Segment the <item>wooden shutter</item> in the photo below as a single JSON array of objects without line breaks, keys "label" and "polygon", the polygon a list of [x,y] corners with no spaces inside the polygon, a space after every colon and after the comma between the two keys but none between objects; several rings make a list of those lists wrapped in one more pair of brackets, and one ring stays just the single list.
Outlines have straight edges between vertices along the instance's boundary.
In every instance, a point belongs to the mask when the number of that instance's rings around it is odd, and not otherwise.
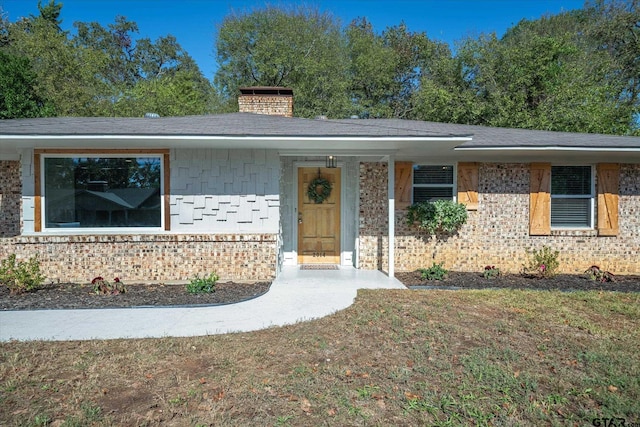
[{"label": "wooden shutter", "polygon": [[619,233],[618,216],[619,190],[619,164],[597,164],[597,196],[598,234],[601,236],[617,236]]},{"label": "wooden shutter", "polygon": [[547,163],[532,163],[530,167],[530,202],[529,207],[530,218],[529,231],[530,235],[550,235],[551,231],[550,207],[551,201],[550,189],[551,171],[551,165]]},{"label": "wooden shutter", "polygon": [[413,162],[395,162],[395,203],[396,209],[406,209],[411,203],[412,181]]},{"label": "wooden shutter", "polygon": [[478,210],[478,174],[479,168],[477,163],[458,163],[457,182],[458,192],[457,201],[466,205],[467,210]]}]

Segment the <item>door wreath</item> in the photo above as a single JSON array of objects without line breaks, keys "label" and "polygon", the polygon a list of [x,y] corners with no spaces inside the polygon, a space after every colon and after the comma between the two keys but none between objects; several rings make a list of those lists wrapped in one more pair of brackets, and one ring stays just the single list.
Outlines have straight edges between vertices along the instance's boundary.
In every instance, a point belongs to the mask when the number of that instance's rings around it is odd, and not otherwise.
[{"label": "door wreath", "polygon": [[326,179],[319,176],[311,181],[308,187],[307,192],[308,197],[312,200],[317,204],[321,204],[330,196],[332,189],[332,184]]}]

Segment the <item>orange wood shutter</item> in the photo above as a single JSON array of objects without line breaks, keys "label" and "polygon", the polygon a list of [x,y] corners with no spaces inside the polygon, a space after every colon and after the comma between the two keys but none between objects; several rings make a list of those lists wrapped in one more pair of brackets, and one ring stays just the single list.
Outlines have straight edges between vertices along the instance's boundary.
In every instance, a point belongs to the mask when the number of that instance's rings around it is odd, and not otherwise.
[{"label": "orange wood shutter", "polygon": [[597,175],[598,233],[601,236],[615,236],[619,234],[618,215],[619,191],[619,164],[597,164]]},{"label": "orange wood shutter", "polygon": [[477,163],[458,163],[457,183],[458,191],[458,196],[457,201],[466,205],[467,210],[478,210],[478,174],[479,168]]},{"label": "orange wood shutter", "polygon": [[550,235],[551,231],[550,206],[551,202],[550,188],[551,174],[551,165],[547,163],[532,163],[530,169],[530,202],[529,206],[530,214],[530,226],[529,231],[530,235]]},{"label": "orange wood shutter", "polygon": [[395,203],[396,209],[406,209],[411,203],[412,181],[413,162],[395,162]]}]

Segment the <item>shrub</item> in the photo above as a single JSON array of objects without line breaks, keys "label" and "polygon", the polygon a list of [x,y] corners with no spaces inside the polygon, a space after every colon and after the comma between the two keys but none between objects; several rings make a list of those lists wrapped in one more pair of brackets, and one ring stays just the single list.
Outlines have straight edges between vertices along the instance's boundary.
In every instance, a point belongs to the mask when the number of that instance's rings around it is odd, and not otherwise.
[{"label": "shrub", "polygon": [[544,278],[549,278],[554,277],[559,266],[558,255],[559,257],[559,251],[552,251],[548,246],[544,246],[541,250],[526,251],[529,258],[529,264],[523,267],[526,274],[532,274]]},{"label": "shrub", "polygon": [[192,294],[199,293],[210,293],[215,292],[215,285],[219,278],[214,272],[209,275],[201,278],[197,276],[188,283],[186,287],[187,292]]},{"label": "shrub", "polygon": [[601,282],[612,282],[616,280],[614,274],[608,271],[600,269],[600,266],[593,265],[587,269],[584,273],[592,280],[597,280]]},{"label": "shrub", "polygon": [[116,295],[125,293],[126,289],[124,285],[118,277],[114,278],[113,283],[107,282],[103,277],[99,276],[94,278],[91,282],[93,289],[94,293],[101,295]]},{"label": "shrub", "polygon": [[499,277],[501,274],[500,269],[494,266],[487,265],[484,269],[484,273],[483,274],[484,278],[489,279]]},{"label": "shrub", "polygon": [[450,200],[439,200],[432,202],[422,202],[414,204],[408,207],[407,216],[407,224],[414,225],[432,235],[441,232],[452,233],[458,230],[467,221],[467,213],[465,205],[460,203],[456,203]]},{"label": "shrub", "polygon": [[0,262],[0,283],[6,285],[12,294],[18,294],[34,290],[40,287],[44,282],[45,278],[40,272],[40,266],[36,256],[31,257],[26,261],[21,261],[16,263],[16,255],[12,254],[8,257]]},{"label": "shrub", "polygon": [[436,264],[435,261],[432,266],[428,268],[419,269],[421,276],[423,280],[442,280],[447,277],[448,270],[447,270],[442,267],[443,263]]}]

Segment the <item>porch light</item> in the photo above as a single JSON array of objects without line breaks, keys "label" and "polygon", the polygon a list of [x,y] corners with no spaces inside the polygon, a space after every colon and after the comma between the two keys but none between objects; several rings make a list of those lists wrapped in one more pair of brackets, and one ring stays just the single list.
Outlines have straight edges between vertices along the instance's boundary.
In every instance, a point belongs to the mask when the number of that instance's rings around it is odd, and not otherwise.
[{"label": "porch light", "polygon": [[337,160],[335,156],[331,155],[330,155],[326,157],[326,168],[336,168],[337,166]]}]

